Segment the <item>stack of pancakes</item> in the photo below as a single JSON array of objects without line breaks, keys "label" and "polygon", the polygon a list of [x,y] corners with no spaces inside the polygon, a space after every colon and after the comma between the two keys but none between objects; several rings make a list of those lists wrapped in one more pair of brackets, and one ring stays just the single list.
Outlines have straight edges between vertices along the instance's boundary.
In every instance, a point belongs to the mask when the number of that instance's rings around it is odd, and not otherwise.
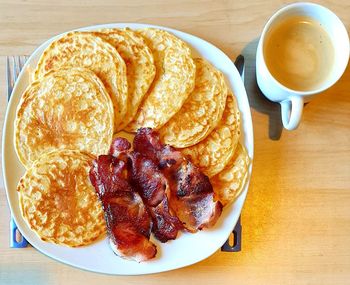
[{"label": "stack of pancakes", "polygon": [[107,153],[114,134],[121,131],[134,132],[141,127],[150,127],[159,131],[162,141],[179,149],[209,177],[214,188],[216,198],[224,205],[233,201],[244,187],[248,172],[249,158],[245,149],[239,142],[240,132],[240,115],[235,97],[226,85],[223,74],[204,59],[192,57],[190,48],[182,40],[163,30],[148,28],[134,31],[127,29],[109,29],[87,32],[70,32],[53,41],[42,54],[33,76],[33,81],[24,93],[18,106],[15,124],[15,146],[19,158],[27,170],[18,185],[22,213],[29,225],[43,240],[69,246],[85,245],[95,240],[105,232],[103,212],[89,179],[89,168],[95,156]]}]

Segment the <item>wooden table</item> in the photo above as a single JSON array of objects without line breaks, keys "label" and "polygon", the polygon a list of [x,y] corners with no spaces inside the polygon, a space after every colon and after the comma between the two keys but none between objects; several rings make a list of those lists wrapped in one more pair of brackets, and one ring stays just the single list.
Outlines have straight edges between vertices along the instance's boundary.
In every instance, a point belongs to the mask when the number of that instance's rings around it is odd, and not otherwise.
[{"label": "wooden table", "polygon": [[[242,216],[243,232],[243,247],[240,253],[224,253],[219,251],[207,259],[192,266],[169,272],[138,277],[106,276],[79,270],[52,260],[30,247],[25,249],[9,249],[9,224],[10,214],[7,204],[4,189],[0,189],[0,284],[100,284],[188,284],[350,284],[350,80],[349,67],[340,81],[332,88],[305,106],[302,123],[296,131],[289,132],[282,129],[279,106],[264,99],[258,91],[255,79],[255,52],[258,38],[264,24],[273,12],[290,1],[277,0],[213,1],[124,1],[106,0],[100,5],[98,1],[82,0],[48,1],[38,0],[8,1],[0,0],[0,71],[1,76],[0,119],[2,127],[6,106],[5,77],[5,55],[29,54],[42,42],[56,34],[82,26],[104,23],[121,22],[139,22],[163,25],[191,33],[215,44],[233,59],[241,52],[245,55],[247,62],[245,83],[248,93],[252,111],[255,141],[255,155],[252,180]],[[350,6],[348,1],[342,0],[318,1],[330,8],[342,19],[350,31]],[[1,177],[1,188],[5,187]]]}]

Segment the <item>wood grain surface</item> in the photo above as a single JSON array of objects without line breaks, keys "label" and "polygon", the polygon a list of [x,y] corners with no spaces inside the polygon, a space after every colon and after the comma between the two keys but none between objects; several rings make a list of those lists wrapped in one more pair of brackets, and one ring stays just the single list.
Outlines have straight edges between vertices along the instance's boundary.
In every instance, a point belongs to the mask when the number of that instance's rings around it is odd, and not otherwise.
[{"label": "wood grain surface", "polygon": [[[255,52],[258,38],[265,23],[275,11],[291,1],[270,0],[220,1],[111,1],[70,0],[58,1],[24,0],[20,1],[0,0],[0,72],[1,76],[0,121],[2,127],[6,109],[5,55],[29,54],[43,41],[61,32],[88,25],[117,22],[137,22],[164,25],[193,34],[213,43],[233,59],[242,52],[246,58],[245,83],[252,111],[255,141],[255,155],[252,180],[242,215],[243,233],[242,251],[238,253],[217,252],[206,260],[179,270],[143,276],[107,276],[79,270],[50,259],[31,247],[24,249],[9,249],[9,227],[10,213],[7,205],[2,176],[0,194],[0,284],[78,284],[196,284],[350,284],[350,67],[336,85],[305,106],[301,126],[295,131],[289,132],[282,129],[279,105],[267,101],[257,89],[255,75]],[[345,0],[317,1],[332,10],[343,20],[349,32],[350,20],[350,1]]]}]

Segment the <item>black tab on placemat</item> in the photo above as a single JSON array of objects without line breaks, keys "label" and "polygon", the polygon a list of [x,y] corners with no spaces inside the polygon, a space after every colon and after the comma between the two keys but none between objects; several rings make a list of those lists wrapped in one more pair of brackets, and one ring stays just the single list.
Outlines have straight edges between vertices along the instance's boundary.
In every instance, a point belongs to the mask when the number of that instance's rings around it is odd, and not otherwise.
[{"label": "black tab on placemat", "polygon": [[226,252],[237,252],[241,251],[242,232],[242,228],[240,218],[240,216],[235,227],[233,230],[231,235],[233,236],[233,243],[231,244],[230,240],[230,236],[227,240],[222,246],[221,249],[221,251]]}]

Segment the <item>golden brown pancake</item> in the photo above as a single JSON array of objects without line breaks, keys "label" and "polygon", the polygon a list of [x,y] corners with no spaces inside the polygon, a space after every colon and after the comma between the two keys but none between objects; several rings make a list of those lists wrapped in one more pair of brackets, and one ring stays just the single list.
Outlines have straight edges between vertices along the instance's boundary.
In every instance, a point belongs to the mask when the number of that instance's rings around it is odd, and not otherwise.
[{"label": "golden brown pancake", "polygon": [[182,148],[194,145],[202,140],[215,128],[222,117],[225,105],[227,94],[227,87],[222,73],[213,67],[210,63],[205,60],[200,58],[195,58],[196,70],[195,88],[189,96],[180,110],[159,130],[162,140],[166,143],[178,148]]},{"label": "golden brown pancake", "polygon": [[96,155],[106,153],[110,146],[113,134],[113,108],[111,100],[104,86],[98,77],[91,70],[80,68],[64,68],[51,71],[43,76],[40,80],[32,83],[23,94],[17,109],[15,124],[15,146],[19,159],[27,169],[44,153],[58,149],[64,148],[82,150]]},{"label": "golden brown pancake", "polygon": [[211,183],[212,183],[215,195],[215,199],[219,200],[224,206],[232,202],[239,196],[243,189],[248,176],[248,171],[250,160],[246,150],[239,142],[234,155],[224,169],[216,175],[210,179]]},{"label": "golden brown pancake", "polygon": [[126,64],[126,70],[128,85],[128,101],[126,113],[118,129],[123,129],[134,117],[143,98],[150,86],[155,76],[156,71],[153,56],[151,51],[145,43],[142,36],[129,29],[104,29],[92,33],[98,36],[105,40],[115,47]]},{"label": "golden brown pancake", "polygon": [[240,135],[240,115],[236,100],[232,93],[229,93],[227,97],[226,105],[222,119],[214,130],[202,141],[195,145],[181,150],[184,154],[189,156],[193,163],[195,163],[207,176],[212,177],[224,169],[234,154]]},{"label": "golden brown pancake", "polygon": [[39,158],[20,180],[17,189],[19,196],[20,208],[24,218],[30,227],[42,240],[53,243],[74,247],[81,246],[89,244],[106,232],[102,207],[98,199],[94,189],[89,180],[89,172],[92,161],[94,157],[88,154],[77,151],[69,150],[58,150],[53,152],[47,153]]},{"label": "golden brown pancake", "polygon": [[178,112],[194,88],[195,78],[195,65],[191,56],[191,50],[183,41],[166,31],[153,28],[147,28],[136,31],[144,37],[146,43],[152,50],[156,67],[156,75],[151,86],[139,108],[134,120],[125,129],[129,131],[135,131],[141,127],[148,127],[157,129],[161,128],[176,112]]},{"label": "golden brown pancake", "polygon": [[46,73],[51,70],[63,67],[71,68],[74,67],[81,67],[89,69],[95,73],[102,81],[106,88],[112,100],[114,108],[114,117],[115,130],[120,129],[119,126],[127,112],[128,92],[126,70],[126,66],[122,58],[114,47],[99,37],[87,32],[70,32],[53,41],[45,50],[41,56],[33,76],[34,80],[41,78]]}]

